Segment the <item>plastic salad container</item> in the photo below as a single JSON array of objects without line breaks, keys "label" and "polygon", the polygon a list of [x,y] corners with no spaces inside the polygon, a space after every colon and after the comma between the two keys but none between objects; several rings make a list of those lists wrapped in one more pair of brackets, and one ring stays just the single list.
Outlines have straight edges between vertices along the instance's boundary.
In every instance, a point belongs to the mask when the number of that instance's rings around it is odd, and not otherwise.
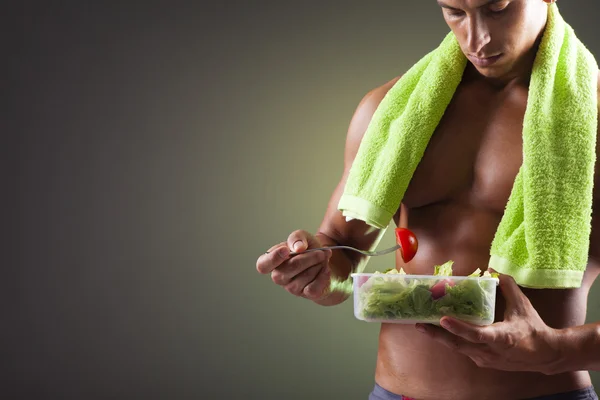
[{"label": "plastic salad container", "polygon": [[496,274],[490,274],[487,270],[483,275],[479,269],[469,276],[452,276],[452,260],[440,266],[436,266],[434,275],[410,275],[392,268],[384,273],[353,273],[354,314],[357,319],[369,322],[402,323],[408,324],[423,323],[439,324],[440,317],[449,316],[477,325],[488,325],[494,322],[495,310],[496,290],[499,280]]}]

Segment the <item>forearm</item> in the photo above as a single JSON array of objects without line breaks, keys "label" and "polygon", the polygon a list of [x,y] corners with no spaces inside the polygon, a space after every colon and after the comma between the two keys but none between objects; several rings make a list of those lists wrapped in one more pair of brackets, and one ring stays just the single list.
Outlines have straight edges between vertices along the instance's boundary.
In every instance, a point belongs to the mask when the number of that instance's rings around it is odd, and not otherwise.
[{"label": "forearm", "polygon": [[557,330],[557,342],[559,347],[561,356],[556,368],[556,373],[574,371],[600,371],[600,322]]}]

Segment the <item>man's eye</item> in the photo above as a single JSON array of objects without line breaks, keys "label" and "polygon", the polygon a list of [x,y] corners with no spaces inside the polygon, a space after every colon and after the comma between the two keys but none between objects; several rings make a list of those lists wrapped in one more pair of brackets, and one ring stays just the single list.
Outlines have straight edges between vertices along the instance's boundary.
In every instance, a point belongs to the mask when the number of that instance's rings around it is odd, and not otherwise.
[{"label": "man's eye", "polygon": [[464,15],[464,12],[459,10],[450,10],[446,13],[450,16],[453,17],[458,17]]},{"label": "man's eye", "polygon": [[489,10],[493,13],[498,14],[496,13],[501,13],[505,11],[507,9],[508,5],[507,3],[499,3],[501,4],[497,4],[490,6]]}]

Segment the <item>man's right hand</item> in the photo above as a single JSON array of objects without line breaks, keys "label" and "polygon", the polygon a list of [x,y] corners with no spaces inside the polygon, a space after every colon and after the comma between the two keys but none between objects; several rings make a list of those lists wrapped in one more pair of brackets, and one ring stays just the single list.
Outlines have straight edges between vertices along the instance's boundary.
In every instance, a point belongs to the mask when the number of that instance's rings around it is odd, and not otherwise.
[{"label": "man's right hand", "polygon": [[280,243],[272,247],[269,251],[258,258],[256,267],[260,274],[271,274],[271,278],[274,283],[281,286],[293,295],[306,298],[315,301],[320,299],[327,295],[331,280],[331,275],[329,263],[332,254],[332,250],[315,251],[290,257],[290,251],[301,252],[313,248],[323,247],[319,240],[313,235],[303,230],[298,230],[289,235],[287,242]]}]

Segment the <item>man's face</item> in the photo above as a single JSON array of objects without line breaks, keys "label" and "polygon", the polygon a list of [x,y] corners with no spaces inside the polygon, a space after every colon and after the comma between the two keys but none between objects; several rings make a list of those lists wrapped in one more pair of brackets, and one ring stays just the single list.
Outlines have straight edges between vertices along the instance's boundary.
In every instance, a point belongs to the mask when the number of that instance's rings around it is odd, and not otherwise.
[{"label": "man's face", "polygon": [[483,76],[494,78],[499,78],[510,74],[515,67],[532,48],[545,24],[547,15],[547,4],[542,0],[438,0],[438,4],[442,7],[444,18],[456,37],[464,54]]}]

